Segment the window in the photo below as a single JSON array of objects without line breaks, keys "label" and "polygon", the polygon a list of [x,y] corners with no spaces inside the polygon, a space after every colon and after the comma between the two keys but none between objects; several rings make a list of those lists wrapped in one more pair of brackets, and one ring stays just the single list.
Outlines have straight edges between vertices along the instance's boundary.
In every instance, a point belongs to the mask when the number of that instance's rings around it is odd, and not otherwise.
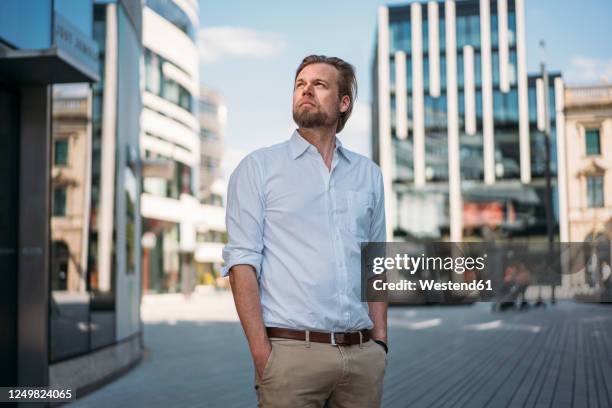
[{"label": "window", "polygon": [[447,57],[443,56],[440,59],[440,84],[441,88],[445,89],[446,87],[446,58]]},{"label": "window", "polygon": [[429,58],[425,58],[424,60],[423,58],[423,86],[425,91],[428,91],[430,86],[429,75]]},{"label": "window", "polygon": [[216,133],[209,129],[203,128],[201,128],[200,133],[201,138],[204,140],[210,140],[214,141],[219,140],[219,136]]},{"label": "window", "polygon": [[54,166],[64,166],[68,165],[68,161],[69,143],[68,139],[61,139],[55,141],[54,148]]},{"label": "window", "polygon": [[469,31],[468,37],[469,43],[475,47],[475,48],[479,48],[481,44],[480,43],[480,19],[478,15],[475,15],[468,17],[468,23],[467,27]]},{"label": "window", "polygon": [[481,60],[481,56],[480,52],[475,52],[474,55],[474,59],[475,79],[475,83],[476,87],[481,86],[482,80],[482,71]]},{"label": "window", "polygon": [[443,19],[439,20],[439,43],[440,51],[445,51],[446,34],[445,33],[445,21],[446,20]]},{"label": "window", "polygon": [[180,98],[180,92],[178,83],[173,80],[166,79],[164,78],[163,84],[162,97],[173,103],[178,105]]},{"label": "window", "polygon": [[604,207],[603,190],[603,176],[592,176],[587,178],[587,205],[589,208]]},{"label": "window", "polygon": [[206,232],[197,232],[197,242],[202,243],[227,243],[227,233],[224,231],[220,231],[210,230]]},{"label": "window", "polygon": [[497,86],[499,84],[500,80],[499,66],[500,62],[499,59],[499,55],[497,52],[493,52],[492,55],[492,66],[493,76],[492,74],[493,80],[493,85]]},{"label": "window", "polygon": [[498,21],[497,14],[492,14],[491,17],[490,25],[491,33],[491,46],[495,48],[496,47],[498,46]]},{"label": "window", "polygon": [[59,186],[54,188],[53,193],[53,216],[66,216],[66,186]]},{"label": "window", "polygon": [[205,204],[222,207],[224,205],[223,202],[223,197],[220,195],[215,193],[211,193],[201,201],[203,202],[201,203]]},{"label": "window", "polygon": [[390,24],[390,53],[392,54],[396,51],[402,51],[410,52],[411,40],[411,32],[410,23],[402,21],[403,22],[394,22]]},{"label": "window", "polygon": [[516,85],[517,77],[517,55],[516,51],[511,51],[510,54],[509,78],[510,85]]},{"label": "window", "polygon": [[412,90],[412,64],[411,59],[407,57],[406,60],[406,80],[408,92]]},{"label": "window", "polygon": [[146,90],[151,92],[173,103],[190,112],[193,112],[193,98],[190,92],[180,84],[173,80],[164,76],[162,67],[165,64],[175,65],[152,52],[150,49],[145,49],[145,82]]},{"label": "window", "polygon": [[459,53],[457,56],[456,62],[457,66],[457,82],[458,86],[462,88],[464,85],[464,64],[463,53]]},{"label": "window", "polygon": [[531,85],[528,90],[528,99],[529,115],[529,119],[531,123],[535,124],[537,121],[537,99],[535,85],[535,81],[532,87]]},{"label": "window", "polygon": [[428,24],[428,20],[423,20],[422,23],[422,51],[426,53],[428,52],[429,40],[429,35],[428,37],[429,31]]},{"label": "window", "polygon": [[145,85],[147,90],[155,94],[159,95],[161,88],[161,78],[162,74],[161,65],[158,56],[147,49],[145,52]]},{"label": "window", "polygon": [[467,17],[465,16],[460,16],[456,18],[456,27],[457,39],[456,37],[457,44],[457,48],[460,49],[465,45],[466,45],[467,41],[466,35]]},{"label": "window", "polygon": [[600,135],[598,129],[590,129],[585,131],[586,151],[586,155],[598,155],[601,153],[600,148]]},{"label": "window", "polygon": [[217,105],[209,101],[205,100],[200,100],[199,105],[199,111],[202,113],[206,113],[210,114],[215,115],[219,112],[218,111]]},{"label": "window", "polygon": [[201,160],[201,164],[202,168],[207,169],[205,170],[212,171],[219,167],[219,160],[217,160],[211,157],[202,155]]},{"label": "window", "polygon": [[510,47],[515,45],[516,29],[516,17],[514,12],[509,12],[508,15],[508,39]]}]

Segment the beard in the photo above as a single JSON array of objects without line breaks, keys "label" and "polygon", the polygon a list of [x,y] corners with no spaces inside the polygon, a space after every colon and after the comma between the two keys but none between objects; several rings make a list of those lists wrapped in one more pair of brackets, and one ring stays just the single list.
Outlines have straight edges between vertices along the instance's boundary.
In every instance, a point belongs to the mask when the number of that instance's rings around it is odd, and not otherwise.
[{"label": "beard", "polygon": [[340,115],[339,109],[337,109],[336,116],[333,117],[322,112],[318,108],[311,110],[304,107],[293,108],[293,118],[297,125],[302,128],[315,128],[335,125]]}]

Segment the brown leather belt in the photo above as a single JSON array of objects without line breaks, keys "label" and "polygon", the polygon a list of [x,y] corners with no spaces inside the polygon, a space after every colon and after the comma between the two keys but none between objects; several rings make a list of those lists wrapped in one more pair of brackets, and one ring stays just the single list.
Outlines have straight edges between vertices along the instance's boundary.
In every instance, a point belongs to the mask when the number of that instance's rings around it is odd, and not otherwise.
[{"label": "brown leather belt", "polygon": [[[348,332],[337,332],[333,333],[327,332],[308,331],[309,336],[308,340],[313,342],[324,343],[335,345],[343,345],[341,346],[360,344],[360,341],[364,343],[370,340],[369,330],[360,330],[362,331]],[[269,337],[299,340],[306,341],[306,331],[272,327],[267,327],[266,330]]]}]

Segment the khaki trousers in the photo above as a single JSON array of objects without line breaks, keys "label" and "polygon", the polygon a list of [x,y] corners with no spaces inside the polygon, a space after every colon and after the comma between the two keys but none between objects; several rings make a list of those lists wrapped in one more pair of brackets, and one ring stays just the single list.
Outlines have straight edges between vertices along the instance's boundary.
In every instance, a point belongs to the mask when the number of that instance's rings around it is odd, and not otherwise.
[{"label": "khaki trousers", "polygon": [[371,340],[360,345],[343,346],[295,340],[271,338],[272,350],[261,379],[255,369],[255,388],[259,407],[268,408],[339,408],[380,407],[382,394],[383,381],[387,360],[383,347]]}]

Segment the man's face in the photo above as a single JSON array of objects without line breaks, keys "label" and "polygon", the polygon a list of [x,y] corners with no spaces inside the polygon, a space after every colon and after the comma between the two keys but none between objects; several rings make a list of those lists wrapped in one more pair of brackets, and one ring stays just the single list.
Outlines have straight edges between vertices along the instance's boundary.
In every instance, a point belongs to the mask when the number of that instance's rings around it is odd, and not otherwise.
[{"label": "man's face", "polygon": [[309,128],[333,126],[337,123],[340,113],[347,111],[350,100],[348,96],[344,96],[341,100],[338,94],[338,78],[339,74],[335,67],[324,63],[315,63],[304,67],[298,75],[294,84],[293,105],[293,118],[300,128]]}]

